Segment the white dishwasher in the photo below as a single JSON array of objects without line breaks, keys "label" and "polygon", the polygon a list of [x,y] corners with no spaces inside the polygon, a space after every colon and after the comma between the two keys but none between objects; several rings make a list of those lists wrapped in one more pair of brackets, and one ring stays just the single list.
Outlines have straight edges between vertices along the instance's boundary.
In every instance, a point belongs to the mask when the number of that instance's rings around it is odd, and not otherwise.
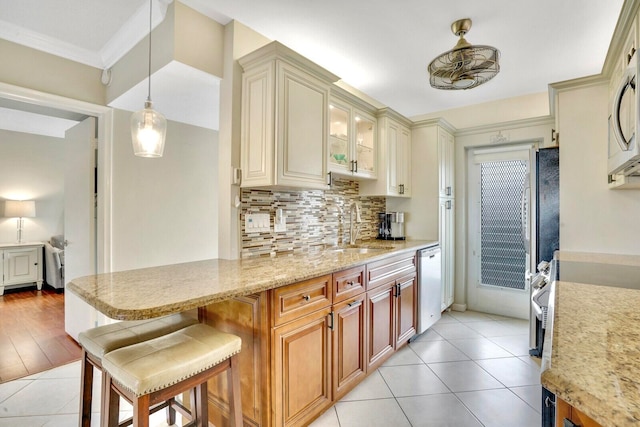
[{"label": "white dishwasher", "polygon": [[438,243],[434,245],[418,251],[418,306],[417,311],[418,317],[417,334],[421,334],[441,318],[442,283],[441,282],[441,251]]}]

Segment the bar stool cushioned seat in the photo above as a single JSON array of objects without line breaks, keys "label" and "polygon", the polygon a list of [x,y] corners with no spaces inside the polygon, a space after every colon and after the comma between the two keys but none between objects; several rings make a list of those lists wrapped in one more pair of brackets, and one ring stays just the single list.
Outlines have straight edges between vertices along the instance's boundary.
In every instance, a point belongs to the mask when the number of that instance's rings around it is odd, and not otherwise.
[{"label": "bar stool cushioned seat", "polygon": [[129,400],[134,405],[134,425],[146,425],[144,420],[148,418],[148,407],[171,396],[193,389],[199,394],[199,401],[191,411],[191,418],[207,426],[207,420],[206,381],[226,369],[229,375],[229,397],[231,416],[238,426],[242,424],[237,356],[241,349],[241,340],[238,336],[221,332],[210,326],[198,323],[160,337],[115,350],[103,356],[103,367],[107,377],[109,392],[103,399],[103,425],[118,425],[113,419],[116,415],[119,400],[115,392]]},{"label": "bar stool cushioned seat", "polygon": [[[123,347],[165,335],[188,326],[198,323],[198,319],[183,313],[153,319],[137,321],[126,321],[100,326],[80,333],[78,339],[83,351],[83,358],[81,378],[80,417],[80,426],[87,427],[91,426],[91,410],[93,375],[93,366],[102,370],[102,358],[106,353]],[[175,415],[172,411],[168,415],[168,421],[172,421]]]},{"label": "bar stool cushioned seat", "polygon": [[79,344],[90,354],[100,359],[107,353],[120,348],[165,335],[190,325],[198,323],[198,319],[182,313],[154,319],[137,321],[124,321],[106,325],[87,330],[79,334]]}]

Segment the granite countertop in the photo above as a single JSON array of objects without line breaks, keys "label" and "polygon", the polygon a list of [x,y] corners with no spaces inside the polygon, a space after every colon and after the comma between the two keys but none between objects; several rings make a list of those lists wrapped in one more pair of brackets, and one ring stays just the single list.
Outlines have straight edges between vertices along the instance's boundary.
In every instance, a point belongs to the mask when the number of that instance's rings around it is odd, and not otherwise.
[{"label": "granite countertop", "polygon": [[73,279],[66,288],[110,318],[122,320],[141,320],[188,310],[239,296],[248,295],[360,265],[398,253],[414,251],[435,243],[431,241],[366,241],[360,247],[376,247],[381,250],[366,253],[342,252],[329,248],[272,257],[260,257],[231,260],[214,259],[94,275]]},{"label": "granite countertop", "polygon": [[[560,280],[555,282],[550,301],[549,316],[552,328],[547,330],[543,354],[541,384],[559,397],[604,426],[640,425],[640,290],[565,281]],[[564,261],[613,266],[640,266],[640,256],[557,252],[555,259],[560,260],[560,272]]]}]

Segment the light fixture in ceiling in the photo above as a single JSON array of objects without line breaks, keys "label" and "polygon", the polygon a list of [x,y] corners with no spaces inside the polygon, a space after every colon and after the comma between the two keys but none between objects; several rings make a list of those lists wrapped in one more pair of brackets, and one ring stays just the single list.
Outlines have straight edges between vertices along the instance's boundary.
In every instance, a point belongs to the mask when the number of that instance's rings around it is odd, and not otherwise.
[{"label": "light fixture in ceiling", "polygon": [[436,57],[428,66],[431,86],[438,89],[453,90],[470,89],[487,82],[497,75],[500,69],[499,65],[500,51],[492,46],[480,45],[472,45],[465,40],[464,35],[471,29],[472,20],[467,18],[455,21],[451,26],[452,32],[461,38],[454,48]]},{"label": "light fixture in ceiling", "polygon": [[131,127],[133,148],[135,156],[155,158],[163,155],[165,141],[167,124],[166,119],[163,115],[152,108],[151,95],[151,46],[152,24],[152,8],[153,0],[149,0],[150,5],[149,10],[149,39],[148,62],[148,96],[143,109],[133,114],[131,118]]}]

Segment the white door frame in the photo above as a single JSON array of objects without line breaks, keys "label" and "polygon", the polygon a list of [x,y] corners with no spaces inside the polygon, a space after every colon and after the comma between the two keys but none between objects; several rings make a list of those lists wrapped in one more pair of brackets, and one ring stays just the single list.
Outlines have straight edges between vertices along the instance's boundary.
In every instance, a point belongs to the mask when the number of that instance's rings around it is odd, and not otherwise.
[{"label": "white door frame", "polygon": [[111,202],[112,198],[111,189],[113,130],[113,108],[46,93],[0,82],[0,97],[12,100],[93,116],[97,118],[98,138],[98,190],[96,236],[97,273],[112,272],[111,231],[112,218],[111,213]]},{"label": "white door frame", "polygon": [[[478,218],[472,218],[473,213],[478,214],[477,209],[471,205],[477,198],[477,186],[480,178],[474,161],[474,150],[484,151],[488,154],[495,153],[502,153],[509,158],[509,152],[519,152],[528,151],[529,181],[533,192],[528,205],[529,215],[528,227],[535,222],[535,210],[533,205],[535,197],[535,158],[531,157],[537,141],[523,141],[511,144],[496,146],[477,146],[467,152],[466,170],[467,178],[467,211],[468,215],[466,239],[467,255],[467,304],[469,309],[481,311],[511,317],[527,318],[529,314],[530,302],[529,303],[530,292],[528,285],[522,290],[484,286],[478,283],[480,268],[478,251],[479,239]],[[527,265],[525,267],[527,271],[523,271],[522,280],[525,281],[525,274],[530,269],[532,253],[529,249]],[[535,236],[531,236],[531,242],[535,242]]]}]

